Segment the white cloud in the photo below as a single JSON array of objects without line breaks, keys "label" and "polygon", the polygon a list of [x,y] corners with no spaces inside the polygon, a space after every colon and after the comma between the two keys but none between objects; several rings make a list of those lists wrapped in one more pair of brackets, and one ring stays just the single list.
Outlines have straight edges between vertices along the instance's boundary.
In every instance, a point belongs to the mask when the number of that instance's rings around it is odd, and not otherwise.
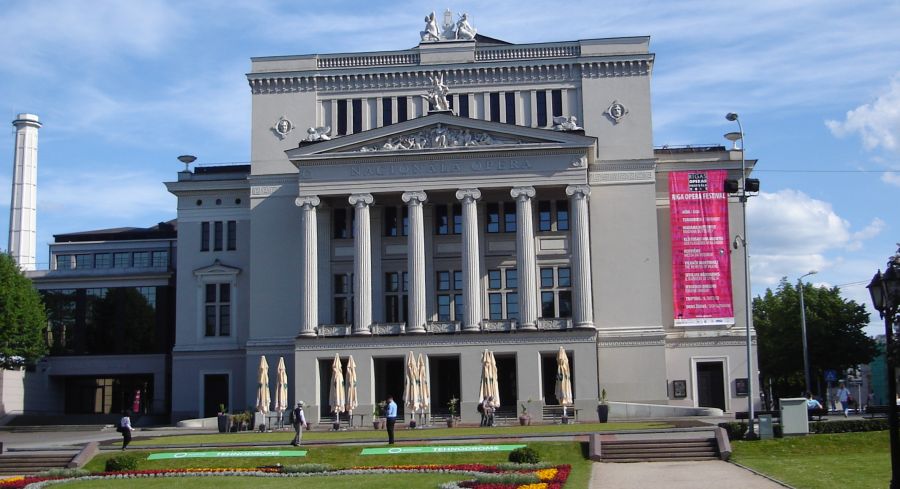
[{"label": "white cloud", "polygon": [[43,175],[38,194],[38,206],[42,218],[50,220],[63,219],[71,221],[81,219],[104,219],[131,220],[133,226],[135,219],[150,215],[175,215],[176,202],[175,197],[169,194],[162,183],[163,177],[159,174],[125,168],[108,167],[101,171],[87,172],[66,170],[49,172]]},{"label": "white cloud", "polygon": [[863,241],[876,237],[886,226],[883,220],[876,218],[861,230],[853,231],[850,222],[836,214],[830,203],[812,198],[800,191],[787,189],[774,193],[762,193],[748,205],[748,223],[751,228],[750,241],[751,265],[754,282],[768,286],[774,285],[784,276],[799,276],[812,269],[822,270],[831,268],[840,263],[841,257],[833,255],[860,249]]},{"label": "white cloud", "polygon": [[900,74],[893,77],[887,90],[882,93],[871,103],[864,104],[847,112],[844,121],[827,120],[826,125],[836,137],[844,137],[848,135],[857,134],[861,137],[864,147],[870,150],[881,148],[892,151],[900,149],[900,104]]},{"label": "white cloud", "polygon": [[900,172],[896,171],[888,172],[883,173],[881,177],[881,181],[888,184],[900,187]]}]

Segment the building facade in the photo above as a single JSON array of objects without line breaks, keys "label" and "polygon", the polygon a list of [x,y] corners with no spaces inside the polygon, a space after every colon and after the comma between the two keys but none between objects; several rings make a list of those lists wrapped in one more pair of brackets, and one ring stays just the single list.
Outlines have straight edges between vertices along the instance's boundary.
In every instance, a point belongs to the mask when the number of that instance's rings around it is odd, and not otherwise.
[{"label": "building facade", "polygon": [[[650,86],[654,58],[647,37],[600,39],[515,45],[483,36],[468,24],[447,22],[442,31],[429,21],[416,48],[399,51],[253,58],[248,79],[252,96],[251,165],[198,167],[165,184],[178,200],[176,340],[172,352],[172,414],[175,419],[213,415],[221,404],[240,410],[254,404],[260,355],[272,365],[283,356],[290,372],[291,400],[305,400],[313,420],[327,415],[330,364],[336,353],[345,361],[352,354],[357,366],[360,412],[370,412],[377,401],[403,395],[403,359],[408,351],[425,354],[430,368],[433,412],[446,412],[449,399],[458,398],[464,421],[477,416],[482,351],[491,349],[497,359],[501,409],[555,404],[556,351],[562,346],[570,360],[576,409],[594,410],[602,388],[613,401],[738,409],[746,405],[745,294],[742,253],[733,253],[730,274],[734,319],[719,325],[675,326],[673,309],[669,174],[687,170],[725,170],[730,178],[740,178],[741,151],[718,147],[653,149]],[[744,221],[738,201],[728,202],[729,246]]]}]

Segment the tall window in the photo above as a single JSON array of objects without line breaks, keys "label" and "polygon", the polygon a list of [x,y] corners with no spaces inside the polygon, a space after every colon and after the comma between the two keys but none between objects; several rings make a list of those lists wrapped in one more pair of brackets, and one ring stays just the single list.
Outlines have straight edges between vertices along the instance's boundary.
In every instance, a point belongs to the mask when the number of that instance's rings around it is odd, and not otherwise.
[{"label": "tall window", "polygon": [[503,203],[486,203],[486,232],[490,233],[511,232],[516,232],[517,227],[516,214],[516,202],[505,202]]},{"label": "tall window", "polygon": [[517,270],[513,268],[503,268],[488,271],[488,285],[489,315],[490,319],[498,320],[503,319],[518,319],[519,311],[517,289]]},{"label": "tall window", "polygon": [[390,126],[393,122],[393,115],[392,98],[388,97],[384,97],[382,100],[382,126]]},{"label": "tall window", "polygon": [[352,274],[335,274],[333,277],[333,284],[334,296],[333,300],[334,310],[334,323],[339,324],[352,324],[353,320],[353,287],[352,282],[353,278]]},{"label": "tall window", "polygon": [[505,122],[509,124],[516,124],[516,116],[515,93],[513,92],[505,92],[505,102],[506,110],[505,117]]},{"label": "tall window", "polygon": [[208,337],[221,336],[230,336],[231,324],[231,286],[227,283],[208,283],[205,287],[205,334]]},{"label": "tall window", "polygon": [[352,116],[352,127],[353,133],[357,133],[362,131],[362,99],[352,99],[352,107],[353,111]]},{"label": "tall window", "polygon": [[353,238],[353,227],[355,216],[355,214],[352,209],[344,208],[337,208],[333,210],[333,238],[338,239],[348,239]]},{"label": "tall window", "polygon": [[489,93],[490,107],[490,120],[496,122],[500,122],[500,93]]},{"label": "tall window", "polygon": [[408,208],[407,206],[402,206],[398,207],[394,206],[390,206],[384,208],[384,236],[407,236],[409,227]]},{"label": "tall window", "polygon": [[215,221],[214,224],[213,251],[221,251],[223,246],[223,221]]},{"label": "tall window", "polygon": [[545,318],[570,318],[572,314],[571,279],[571,269],[567,267],[541,267],[540,272],[541,298],[541,316]]},{"label": "tall window", "polygon": [[461,117],[469,117],[469,98],[468,94],[459,94],[459,102],[458,115]]},{"label": "tall window", "polygon": [[463,316],[463,297],[462,293],[463,285],[462,271],[437,271],[437,304],[438,320],[443,321],[458,320],[462,320]]},{"label": "tall window", "polygon": [[227,250],[236,250],[237,233],[236,232],[236,221],[227,221]]},{"label": "tall window", "polygon": [[570,225],[568,200],[558,200],[556,201],[538,201],[538,225],[539,231],[568,231]]},{"label": "tall window", "polygon": [[403,122],[407,120],[407,97],[397,97],[397,122]]},{"label": "tall window", "polygon": [[337,100],[337,122],[336,127],[338,135],[347,135],[347,100],[343,99],[341,100]]},{"label": "tall window", "polygon": [[552,104],[552,113],[554,117],[562,116],[562,90],[552,90],[551,94]]},{"label": "tall window", "polygon": [[435,233],[440,235],[455,234],[461,234],[462,230],[462,208],[461,204],[441,204],[434,206],[435,216]]},{"label": "tall window", "polygon": [[548,121],[547,100],[546,91],[540,90],[536,92],[536,101],[537,123],[537,127],[545,127],[548,125]]},{"label": "tall window", "polygon": [[201,246],[200,251],[209,251],[210,229],[210,222],[201,222]]},{"label": "tall window", "polygon": [[385,321],[389,323],[396,323],[407,321],[408,301],[408,276],[407,272],[389,272],[385,274]]}]

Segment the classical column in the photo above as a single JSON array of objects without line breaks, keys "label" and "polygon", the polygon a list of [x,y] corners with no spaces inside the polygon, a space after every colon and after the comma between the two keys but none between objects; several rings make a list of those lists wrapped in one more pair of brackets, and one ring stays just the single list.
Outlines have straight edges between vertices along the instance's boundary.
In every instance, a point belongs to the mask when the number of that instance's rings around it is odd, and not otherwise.
[{"label": "classical column", "polygon": [[481,305],[481,280],[479,266],[478,226],[477,211],[477,200],[481,198],[481,191],[472,187],[468,189],[461,189],[456,192],[456,198],[462,202],[462,256],[464,299],[464,317],[462,331],[479,331],[482,318]]},{"label": "classical column", "polygon": [[303,285],[301,304],[302,312],[299,336],[315,336],[318,323],[318,278],[317,223],[316,207],[320,204],[319,196],[302,196],[295,199],[295,204],[301,208],[301,218],[303,233],[301,244],[302,257],[301,274]]},{"label": "classical column", "polygon": [[572,213],[572,239],[573,303],[573,323],[576,328],[594,328],[591,277],[592,269],[591,265],[588,206],[588,198],[590,194],[590,187],[586,185],[573,185],[566,188],[566,192],[570,197]]},{"label": "classical column", "polygon": [[535,189],[531,186],[516,187],[511,190],[511,196],[516,199],[517,235],[517,266],[519,306],[519,329],[535,330],[538,312],[537,305],[537,291],[536,287],[537,279],[532,211],[532,200],[535,195]]},{"label": "classical column", "polygon": [[372,322],[372,269],[371,264],[372,256],[370,214],[369,206],[374,202],[373,196],[368,193],[363,194],[354,194],[349,197],[349,203],[355,207],[355,236],[354,281],[353,285],[354,295],[354,321],[352,335],[371,335],[370,327]]},{"label": "classical column", "polygon": [[424,333],[426,317],[425,276],[425,243],[423,211],[423,205],[427,198],[426,193],[421,191],[411,191],[402,193],[402,199],[408,206],[409,225],[408,236],[408,260],[409,304],[406,333]]}]

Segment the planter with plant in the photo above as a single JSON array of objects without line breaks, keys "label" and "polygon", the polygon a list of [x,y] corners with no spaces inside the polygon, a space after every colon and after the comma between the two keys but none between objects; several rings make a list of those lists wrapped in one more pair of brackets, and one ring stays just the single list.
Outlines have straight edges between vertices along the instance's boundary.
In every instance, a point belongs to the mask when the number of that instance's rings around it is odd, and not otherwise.
[{"label": "planter with plant", "polygon": [[[519,417],[520,426],[526,426],[531,424],[531,417],[525,404],[523,402],[521,405],[522,411]],[[531,401],[529,398],[528,403],[530,406]]]},{"label": "planter with plant", "polygon": [[385,401],[381,401],[373,406],[373,429],[378,430],[382,429],[383,423],[382,417],[386,405]]},{"label": "planter with plant", "polygon": [[447,427],[450,428],[454,427],[458,425],[457,409],[459,401],[459,399],[453,396],[448,403],[450,415],[447,420]]},{"label": "planter with plant", "polygon": [[219,433],[227,433],[230,429],[230,420],[228,415],[224,404],[219,404],[219,408],[217,414],[217,425]]},{"label": "planter with plant", "polygon": [[600,423],[608,423],[609,407],[607,400],[607,395],[605,389],[602,389],[597,408],[598,419]]}]

